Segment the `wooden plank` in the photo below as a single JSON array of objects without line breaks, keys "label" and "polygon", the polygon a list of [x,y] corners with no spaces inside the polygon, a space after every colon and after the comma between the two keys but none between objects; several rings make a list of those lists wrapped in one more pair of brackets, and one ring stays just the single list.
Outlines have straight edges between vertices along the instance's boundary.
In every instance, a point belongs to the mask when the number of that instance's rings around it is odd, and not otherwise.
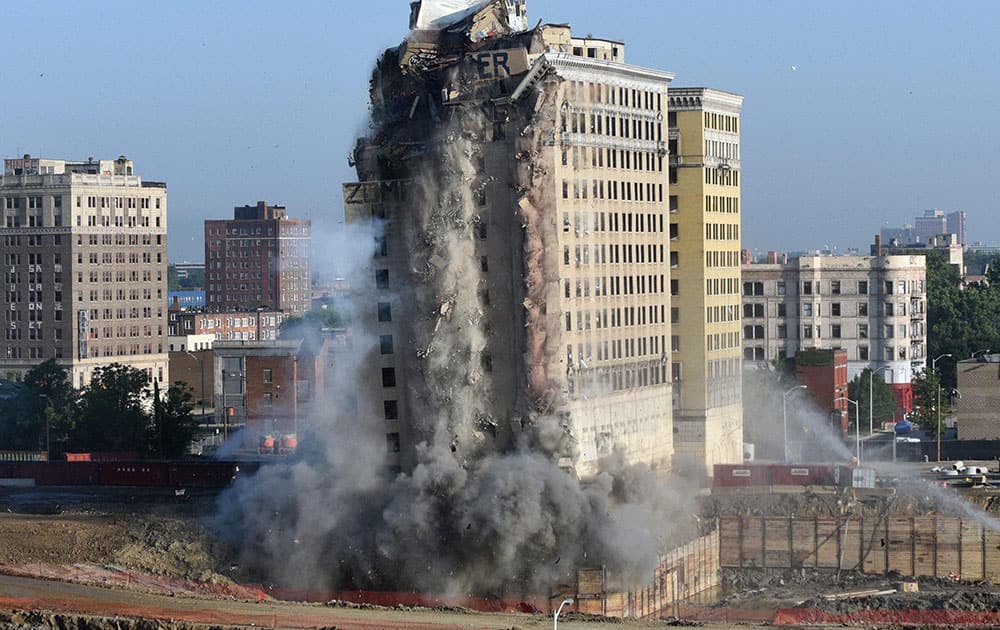
[{"label": "wooden plank", "polygon": [[868,574],[884,574],[886,570],[886,556],[885,551],[886,543],[884,519],[865,519],[862,523],[862,528],[861,532],[864,556],[863,561],[863,571]]},{"label": "wooden plank", "polygon": [[847,570],[858,570],[863,568],[860,563],[861,557],[860,532],[860,525],[859,520],[854,518],[844,520],[843,528],[840,534],[843,546],[842,551],[842,556],[843,562],[842,569]]},{"label": "wooden plank", "polygon": [[985,563],[984,563],[986,578],[995,581],[1000,579],[1000,533],[984,527],[984,545]]},{"label": "wooden plank", "polygon": [[764,550],[763,539],[764,531],[762,518],[754,517],[747,517],[743,522],[743,550],[742,554],[744,567],[764,567]]},{"label": "wooden plank", "polygon": [[960,533],[961,521],[956,518],[938,516],[936,520],[937,543],[936,548],[936,569],[939,576],[959,575],[961,570],[960,561]]},{"label": "wooden plank", "polygon": [[741,528],[741,519],[733,517],[725,517],[720,522],[720,534],[719,539],[720,565],[724,567],[741,567],[742,554],[741,543],[742,539]]},{"label": "wooden plank", "polygon": [[765,551],[764,566],[770,568],[791,568],[791,551],[790,546],[791,526],[788,518],[765,518]]},{"label": "wooden plank", "polygon": [[983,563],[982,546],[983,528],[981,524],[975,521],[963,520],[961,524],[960,543],[961,557],[960,562],[960,577],[965,580],[981,580],[986,578],[983,572]]},{"label": "wooden plank", "polygon": [[817,566],[820,568],[834,569],[838,567],[840,546],[839,541],[839,528],[836,522],[831,519],[825,519],[821,520],[817,519],[816,531],[817,541]]},{"label": "wooden plank", "polygon": [[914,571],[917,576],[936,576],[936,525],[934,517],[916,517],[913,519],[914,527]]},{"label": "wooden plank", "polygon": [[817,519],[806,520],[802,519],[794,519],[791,523],[792,555],[791,562],[793,568],[805,567],[812,568],[816,567],[817,557],[817,543],[815,538]]},{"label": "wooden plank", "polygon": [[890,518],[887,523],[888,531],[888,570],[897,572],[905,576],[913,576],[912,531],[912,521],[908,518]]}]

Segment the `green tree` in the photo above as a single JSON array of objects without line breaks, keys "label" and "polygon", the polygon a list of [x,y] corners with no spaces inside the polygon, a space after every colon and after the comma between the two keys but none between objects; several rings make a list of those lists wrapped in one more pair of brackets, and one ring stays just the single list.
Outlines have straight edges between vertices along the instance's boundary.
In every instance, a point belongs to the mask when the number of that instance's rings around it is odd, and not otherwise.
[{"label": "green tree", "polygon": [[871,398],[874,402],[872,409],[872,421],[875,426],[879,426],[882,422],[890,420],[894,417],[897,407],[897,402],[892,387],[885,382],[881,374],[875,374],[873,378],[871,369],[865,369],[848,384],[848,398],[858,402],[858,412],[860,416],[860,424],[863,426],[867,424],[869,416],[869,381],[871,388]]},{"label": "green tree", "polygon": [[16,450],[44,450],[49,446],[51,453],[58,454],[65,450],[74,427],[77,411],[78,395],[69,381],[68,372],[52,358],[28,370],[17,395],[0,406],[0,448]]},{"label": "green tree", "polygon": [[[950,388],[945,388],[943,381],[935,371],[929,369],[916,375],[912,381],[914,398],[914,408],[910,416],[911,420],[915,421],[924,429],[935,435],[940,430],[939,421],[943,424],[946,417],[951,413],[950,400]],[[938,406],[939,386],[941,386],[940,397],[941,411],[938,415]]]},{"label": "green tree", "polygon": [[145,371],[121,364],[113,364],[95,369],[91,382],[82,392],[80,414],[74,435],[74,444],[83,451],[148,451],[150,446],[148,442],[151,420],[148,410],[150,406],[149,379]]},{"label": "green tree", "polygon": [[158,411],[157,435],[155,443],[163,457],[176,458],[185,455],[196,434],[196,429],[198,424],[193,415],[193,398],[192,391],[185,383],[178,381],[168,388],[166,395],[157,405]]}]

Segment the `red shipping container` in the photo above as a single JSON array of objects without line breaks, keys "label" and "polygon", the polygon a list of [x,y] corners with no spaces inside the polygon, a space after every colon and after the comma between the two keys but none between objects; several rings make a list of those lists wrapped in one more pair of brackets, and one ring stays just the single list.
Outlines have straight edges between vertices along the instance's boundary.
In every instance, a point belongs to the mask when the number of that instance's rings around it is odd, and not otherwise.
[{"label": "red shipping container", "polygon": [[100,481],[101,485],[126,486],[152,486],[165,487],[169,485],[169,476],[168,465],[164,463],[140,462],[117,462],[96,464],[100,467]]},{"label": "red shipping container", "polygon": [[769,465],[765,464],[715,464],[713,472],[713,487],[739,487],[762,486],[770,485]]},{"label": "red shipping container", "polygon": [[822,486],[833,485],[833,465],[797,464],[777,464],[772,467],[772,485],[809,486],[818,485]]},{"label": "red shipping container", "polygon": [[87,462],[54,462],[38,463],[33,472],[36,485],[53,486],[63,486],[96,485],[99,480],[99,464]]},{"label": "red shipping container", "polygon": [[65,453],[66,460],[77,462],[83,461],[90,462],[113,462],[126,461],[130,462],[138,460],[139,456],[138,452],[93,452],[89,453]]},{"label": "red shipping container", "polygon": [[180,488],[187,487],[202,487],[219,488],[228,486],[233,480],[237,469],[236,464],[229,462],[183,462],[169,465],[169,481],[171,486]]}]

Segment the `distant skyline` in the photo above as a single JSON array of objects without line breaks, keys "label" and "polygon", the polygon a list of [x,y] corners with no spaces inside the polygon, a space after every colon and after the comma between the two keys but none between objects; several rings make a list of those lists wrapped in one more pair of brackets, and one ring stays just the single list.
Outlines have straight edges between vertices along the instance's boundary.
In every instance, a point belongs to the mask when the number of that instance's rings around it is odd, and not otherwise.
[{"label": "distant skyline", "polygon": [[[569,22],[578,34],[625,40],[628,63],[674,71],[676,86],[704,85],[743,94],[743,241],[751,249],[799,250],[865,248],[882,225],[907,223],[927,208],[968,212],[968,240],[1000,244],[1000,199],[993,181],[1000,169],[1000,129],[992,106],[1000,99],[1000,50],[994,32],[1000,5],[988,2],[944,3],[888,1],[809,4],[788,1],[706,4],[692,1],[650,3],[627,0],[528,0],[529,22]],[[363,3],[305,0],[284,11],[272,3],[139,3],[112,0],[102,3],[14,3],[4,6],[3,112],[0,116],[0,148],[4,157],[33,156],[72,159],[130,157],[141,177],[169,184],[169,259],[201,261],[203,219],[231,217],[232,207],[265,200],[286,205],[292,216],[313,219],[318,236],[342,220],[341,183],[355,179],[346,161],[356,136],[365,131],[369,75],[378,53],[406,37],[408,0],[370,0]]]}]

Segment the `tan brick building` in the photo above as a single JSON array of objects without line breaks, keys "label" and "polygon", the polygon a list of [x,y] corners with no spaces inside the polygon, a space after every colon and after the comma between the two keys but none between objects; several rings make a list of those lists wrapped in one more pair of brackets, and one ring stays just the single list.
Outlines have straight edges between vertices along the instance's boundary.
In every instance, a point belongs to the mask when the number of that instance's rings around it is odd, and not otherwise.
[{"label": "tan brick building", "polygon": [[123,157],[113,160],[89,160],[82,162],[25,157],[5,160],[0,187],[0,261],[3,271],[0,325],[4,330],[0,355],[0,376],[19,378],[32,366],[53,357],[70,371],[74,387],[88,384],[94,368],[116,362],[142,369],[162,383],[169,382],[166,342],[167,237],[167,191],[164,182],[145,181],[134,172],[133,162]]},{"label": "tan brick building", "polygon": [[[959,440],[1000,440],[1000,354],[988,354],[975,359],[959,361],[957,365],[957,383],[960,396],[956,401],[958,436]],[[941,396],[948,396],[949,392],[944,391]]]}]

